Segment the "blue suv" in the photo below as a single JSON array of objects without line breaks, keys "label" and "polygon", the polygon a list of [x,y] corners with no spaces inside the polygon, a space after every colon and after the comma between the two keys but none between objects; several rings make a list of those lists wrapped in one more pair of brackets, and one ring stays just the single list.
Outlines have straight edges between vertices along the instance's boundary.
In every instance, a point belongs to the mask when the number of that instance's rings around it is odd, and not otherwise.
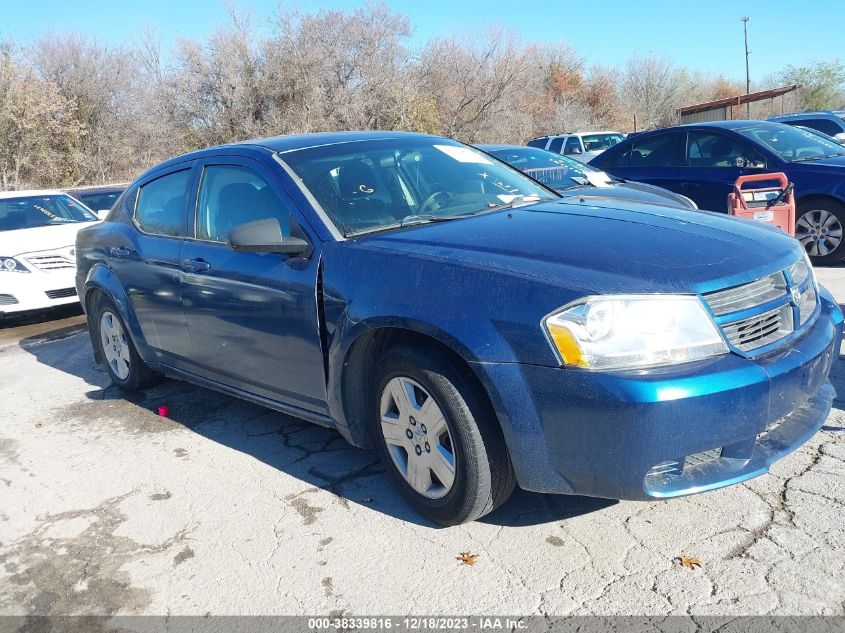
[{"label": "blue suv", "polygon": [[830,294],[819,284],[798,242],[766,226],[682,209],[604,198],[565,198],[487,154],[445,138],[391,131],[278,137],[197,151],[158,165],[132,183],[103,222],[79,231],[77,288],[86,312],[94,351],[118,388],[140,390],[164,375],[218,390],[337,430],[350,444],[375,448],[406,499],[426,517],[446,525],[476,519],[505,502],[516,484],[528,490],[627,499],[662,499],[714,489],[758,476],[809,438],[823,425],[834,395],[827,378],[841,341],[842,314]]},{"label": "blue suv", "polygon": [[694,124],[656,130],[629,137],[590,162],[594,166],[620,178],[656,185],[691,198],[703,210],[727,212],[727,198],[738,176],[766,172],[783,172],[795,186],[797,206],[796,236],[816,263],[829,264],[845,260],[845,240],[842,235],[845,224],[845,147],[811,132],[781,123],[743,120]]}]

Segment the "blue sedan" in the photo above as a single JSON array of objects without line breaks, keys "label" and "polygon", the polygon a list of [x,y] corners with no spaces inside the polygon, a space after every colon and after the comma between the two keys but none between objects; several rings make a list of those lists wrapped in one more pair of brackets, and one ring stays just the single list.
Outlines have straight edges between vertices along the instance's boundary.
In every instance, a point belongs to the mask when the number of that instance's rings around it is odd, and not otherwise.
[{"label": "blue sedan", "polygon": [[133,182],[104,221],[79,232],[77,288],[86,312],[94,353],[119,388],[141,390],[164,375],[218,390],[337,430],[354,446],[375,448],[407,501],[428,519],[447,525],[477,519],[506,501],[516,485],[532,491],[648,501],[706,491],[758,476],[814,435],[827,416],[834,394],[827,377],[839,350],[843,317],[834,299],[818,282],[798,242],[768,227],[721,216],[631,201],[564,198],[489,155],[448,139],[409,133],[375,132],[278,137],[201,150],[158,165]]},{"label": "blue sedan", "polygon": [[681,126],[632,135],[594,159],[590,164],[618,177],[659,186],[692,198],[702,210],[727,212],[727,197],[739,176],[764,172],[783,172],[795,186],[797,207],[796,235],[815,262],[824,264],[835,263],[845,259],[845,240],[842,235],[845,224],[845,147],[810,132],[780,123],[744,120],[715,122]]}]

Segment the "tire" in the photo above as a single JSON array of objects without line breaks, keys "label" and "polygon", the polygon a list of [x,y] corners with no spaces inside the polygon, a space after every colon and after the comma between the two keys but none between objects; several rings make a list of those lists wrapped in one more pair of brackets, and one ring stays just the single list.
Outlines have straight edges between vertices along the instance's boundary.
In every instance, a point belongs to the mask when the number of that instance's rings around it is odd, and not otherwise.
[{"label": "tire", "polygon": [[798,216],[796,220],[796,233],[795,237],[801,241],[814,264],[835,264],[845,259],[845,205],[829,199],[813,199],[798,204]]},{"label": "tire", "polygon": [[369,419],[371,432],[382,460],[405,498],[421,515],[437,523],[448,526],[475,520],[497,508],[509,498],[515,486],[515,477],[495,414],[485,397],[442,355],[435,351],[402,345],[389,351],[378,361],[379,373]]},{"label": "tire", "polygon": [[137,392],[157,382],[162,376],[149,368],[140,357],[114,303],[103,295],[97,303],[94,322],[95,334],[94,339],[99,346],[106,368],[113,383],[122,390],[128,392]]}]

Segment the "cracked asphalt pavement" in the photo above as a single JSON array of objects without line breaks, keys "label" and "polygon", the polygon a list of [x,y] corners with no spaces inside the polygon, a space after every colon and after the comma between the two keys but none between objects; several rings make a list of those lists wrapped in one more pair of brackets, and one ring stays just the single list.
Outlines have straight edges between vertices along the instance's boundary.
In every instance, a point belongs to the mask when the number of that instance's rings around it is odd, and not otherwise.
[{"label": "cracked asphalt pavement", "polygon": [[[665,502],[639,503],[517,492],[503,508],[476,523],[443,530],[422,520],[404,504],[372,451],[353,449],[337,433],[232,398],[170,380],[134,399],[111,387],[104,369],[94,364],[81,317],[63,314],[61,321],[14,323],[0,329],[0,615],[218,614],[605,614],[844,614],[845,603],[845,367],[837,366],[831,379],[841,394],[823,430],[797,452],[774,465],[770,474],[731,488]],[[845,267],[817,271],[841,302],[845,300]],[[703,566],[690,571],[673,559],[685,554],[699,558]],[[454,558],[464,551],[479,555],[475,566],[462,565]],[[156,415],[158,405],[169,406],[169,417]]]}]

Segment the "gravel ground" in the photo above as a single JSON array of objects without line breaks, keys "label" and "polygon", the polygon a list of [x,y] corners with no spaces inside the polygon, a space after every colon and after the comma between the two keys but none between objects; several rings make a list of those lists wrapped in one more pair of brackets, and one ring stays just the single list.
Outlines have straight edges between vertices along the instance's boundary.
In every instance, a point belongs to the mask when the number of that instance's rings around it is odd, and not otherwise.
[{"label": "gravel ground", "polygon": [[[335,432],[183,383],[168,381],[132,400],[112,387],[103,369],[93,364],[88,338],[76,320],[0,329],[0,403],[0,614],[484,614],[844,614],[845,605],[845,368],[834,369],[833,382],[841,394],[823,430],[793,455],[777,463],[769,475],[726,489],[669,502],[635,503],[517,493],[501,510],[473,524],[443,530],[420,519],[401,501],[373,452],[351,448]],[[845,300],[845,268],[818,271],[840,301]],[[700,558],[703,567],[689,570],[672,560],[684,554]],[[461,551],[479,554],[473,567],[454,560]],[[169,418],[154,413],[160,404],[169,406]]]}]

